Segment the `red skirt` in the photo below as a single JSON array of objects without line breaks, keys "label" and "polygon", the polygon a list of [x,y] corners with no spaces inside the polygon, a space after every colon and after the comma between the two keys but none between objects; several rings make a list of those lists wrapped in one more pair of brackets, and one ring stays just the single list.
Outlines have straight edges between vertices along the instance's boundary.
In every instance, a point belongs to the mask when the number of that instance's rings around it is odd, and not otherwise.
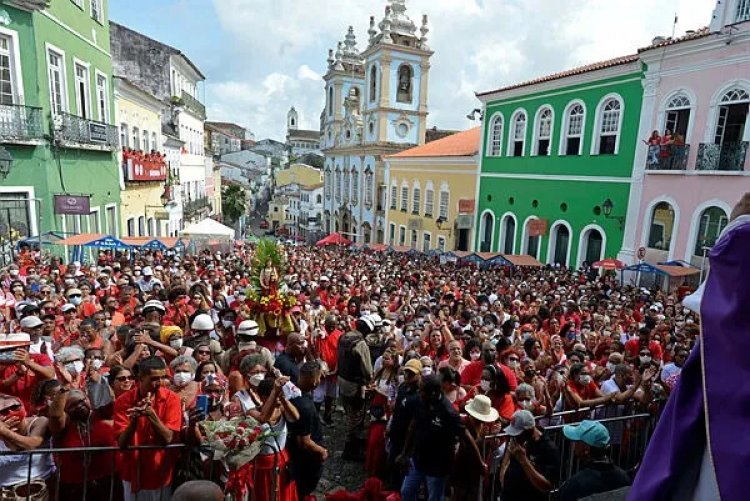
[{"label": "red skirt", "polygon": [[365,466],[365,470],[369,476],[380,477],[384,473],[386,464],[385,449],[385,437],[386,423],[382,421],[371,422],[368,432],[367,447]]},{"label": "red skirt", "polygon": [[231,471],[226,486],[226,490],[231,493],[238,500],[244,500],[244,493],[249,493],[248,499],[252,501],[264,501],[273,499],[272,494],[274,487],[274,475],[276,479],[276,501],[298,501],[296,485],[288,473],[289,456],[286,450],[282,450],[278,455],[278,474],[274,474],[274,454],[258,455],[254,460],[237,470]]}]

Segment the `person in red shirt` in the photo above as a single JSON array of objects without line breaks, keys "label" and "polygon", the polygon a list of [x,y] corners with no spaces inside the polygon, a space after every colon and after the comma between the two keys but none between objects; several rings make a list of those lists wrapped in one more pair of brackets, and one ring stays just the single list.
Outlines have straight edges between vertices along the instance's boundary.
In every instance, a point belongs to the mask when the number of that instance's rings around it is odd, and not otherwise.
[{"label": "person in red shirt", "polygon": [[[163,359],[153,356],[139,361],[139,383],[131,390],[123,394],[115,401],[113,431],[120,447],[150,445],[167,445],[175,441],[182,426],[182,414],[180,397],[163,386],[167,380],[167,366]],[[175,461],[174,457],[163,449],[122,452],[117,467],[118,472],[123,481],[124,496],[126,500],[135,500],[137,494],[142,493],[149,499],[169,499]]]},{"label": "person in red shirt", "polygon": [[317,407],[323,405],[324,409],[323,416],[323,420],[328,424],[332,423],[333,404],[337,393],[337,381],[336,376],[338,357],[338,344],[343,332],[337,328],[337,323],[335,317],[329,316],[325,318],[324,327],[324,332],[320,332],[314,339],[313,343],[321,359],[325,362],[328,367],[327,375],[322,378],[320,383],[314,391],[314,401]]},{"label": "person in red shirt", "polygon": [[19,398],[23,403],[27,412],[31,413],[33,409],[32,404],[32,393],[37,383],[45,380],[54,379],[55,373],[52,361],[46,354],[30,354],[28,350],[31,343],[29,335],[25,333],[18,333],[5,336],[0,335],[0,350],[4,343],[8,348],[2,351],[8,353],[12,350],[12,355],[0,357],[0,392],[9,394]]},{"label": "person in red shirt", "polygon": [[494,364],[502,371],[510,387],[511,391],[515,391],[517,387],[517,379],[514,371],[507,366],[497,361],[497,350],[494,344],[488,341],[482,345],[482,355],[479,360],[471,362],[464,370],[461,374],[462,387],[474,387],[480,384],[482,373],[486,365]]},{"label": "person in red shirt", "polygon": [[642,349],[647,347],[653,360],[660,361],[663,359],[663,351],[660,343],[654,340],[651,340],[651,331],[647,326],[640,329],[638,337],[629,340],[625,343],[626,359],[628,362],[632,362],[639,357],[639,354]]},{"label": "person in red shirt", "polygon": [[583,364],[576,363],[571,367],[569,378],[564,391],[566,410],[578,409],[584,407],[593,407],[613,402],[619,396],[619,392],[608,395],[604,395],[594,381],[589,369]]}]

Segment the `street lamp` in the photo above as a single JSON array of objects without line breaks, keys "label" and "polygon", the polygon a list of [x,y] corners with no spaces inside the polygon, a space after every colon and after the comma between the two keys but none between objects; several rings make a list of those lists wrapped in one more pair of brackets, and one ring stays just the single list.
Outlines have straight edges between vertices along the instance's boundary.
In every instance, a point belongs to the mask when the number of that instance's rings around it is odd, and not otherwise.
[{"label": "street lamp", "polygon": [[621,216],[612,216],[612,212],[614,207],[613,201],[608,197],[603,203],[601,208],[604,215],[606,219],[613,219],[619,221],[621,231],[624,227],[625,218]]},{"label": "street lamp", "polygon": [[0,147],[0,178],[5,179],[9,173],[13,163],[13,159],[10,153],[4,147]]}]

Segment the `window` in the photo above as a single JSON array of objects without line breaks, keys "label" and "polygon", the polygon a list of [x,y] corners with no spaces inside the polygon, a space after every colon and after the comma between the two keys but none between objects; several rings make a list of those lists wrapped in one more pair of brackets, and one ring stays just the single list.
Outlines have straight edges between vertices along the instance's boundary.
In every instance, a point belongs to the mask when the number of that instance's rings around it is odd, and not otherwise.
[{"label": "window", "polygon": [[418,244],[418,231],[416,230],[411,230],[411,243],[410,247],[413,249],[416,249]]},{"label": "window", "polygon": [[396,210],[397,208],[398,187],[396,185],[392,185],[391,190],[390,205],[390,209],[392,210]]},{"label": "window", "polygon": [[407,211],[408,201],[408,194],[409,190],[408,186],[404,185],[401,189],[401,209],[402,213]]},{"label": "window", "polygon": [[11,37],[4,35],[0,35],[0,104],[5,105],[11,105],[15,103],[16,99],[15,69],[14,65],[13,42]]},{"label": "window", "polygon": [[699,228],[696,238],[694,255],[701,256],[709,249],[713,247],[720,234],[727,225],[728,219],[726,212],[721,208],[713,206],[706,209],[701,213],[699,220]]},{"label": "window", "polygon": [[369,94],[369,101],[374,102],[377,98],[377,68],[374,64],[370,70]]},{"label": "window", "polygon": [[428,253],[430,251],[431,247],[431,234],[427,232],[424,232],[423,237],[423,249],[422,249],[424,253]]},{"label": "window", "polygon": [[565,120],[564,128],[564,137],[562,143],[563,155],[581,155],[582,151],[582,143],[583,129],[585,118],[585,111],[582,104],[574,104],[567,109]]},{"label": "window", "polygon": [[350,192],[350,177],[349,172],[344,171],[342,174],[343,176],[343,195],[344,201],[348,201],[349,200]]},{"label": "window", "polygon": [[132,218],[128,218],[127,223],[127,236],[131,237],[136,236],[135,233],[135,219],[131,217]]},{"label": "window", "polygon": [[536,155],[543,156],[549,155],[550,145],[552,130],[553,114],[551,108],[545,108],[539,113],[538,117],[536,135]]},{"label": "window", "polygon": [[513,121],[513,131],[511,147],[509,152],[510,156],[518,157],[524,155],[524,151],[526,130],[526,114],[523,112],[518,112]]},{"label": "window", "polygon": [[103,13],[102,0],[91,0],[91,17],[96,21],[100,23],[102,22]]},{"label": "window", "polygon": [[53,114],[59,114],[67,111],[65,83],[65,75],[64,56],[61,54],[51,49],[48,49],[48,73],[50,92],[51,107]]},{"label": "window", "polygon": [[160,149],[157,143],[157,136],[156,132],[152,132],[151,137],[151,147],[152,149],[157,151]]},{"label": "window", "polygon": [[492,212],[488,211],[482,216],[480,226],[481,230],[480,231],[481,238],[480,245],[480,252],[491,252],[494,229],[495,218]]},{"label": "window", "polygon": [[438,240],[438,251],[442,253],[443,252],[445,252],[446,248],[446,241],[445,237],[441,236],[439,236],[437,242]]},{"label": "window", "polygon": [[149,132],[143,129],[142,134],[142,150],[145,154],[146,153],[150,151],[149,136]]},{"label": "window", "polygon": [[413,214],[419,214],[420,210],[421,202],[421,191],[420,187],[416,186],[413,188],[412,211]]},{"label": "window", "polygon": [[117,236],[119,232],[118,229],[116,219],[116,211],[115,207],[106,207],[106,213],[107,233],[113,236]]},{"label": "window", "polygon": [[404,226],[400,226],[399,229],[399,240],[398,245],[403,246],[405,245],[406,229]]},{"label": "window", "polygon": [[515,235],[516,225],[515,219],[511,216],[507,215],[503,223],[502,228],[503,235],[502,242],[502,252],[505,254],[513,254],[514,252]]},{"label": "window", "polygon": [[138,236],[146,236],[146,229],[145,225],[146,221],[145,220],[145,216],[140,216],[138,219]]},{"label": "window", "polygon": [[89,85],[89,68],[79,63],[75,63],[75,87],[77,108],[79,116],[85,118],[91,118],[90,110]]},{"label": "window", "polygon": [[120,144],[122,148],[129,147],[128,125],[126,123],[122,123],[120,127]]},{"label": "window", "polygon": [[96,210],[89,213],[89,233],[100,233],[99,211]]},{"label": "window", "polygon": [[448,214],[449,202],[450,196],[448,190],[441,190],[440,194],[439,207],[439,217],[446,221],[448,218]]},{"label": "window", "polygon": [[334,102],[333,104],[334,98],[334,89],[331,85],[331,87],[329,87],[328,100],[328,114],[329,116],[333,116],[333,108]]},{"label": "window", "polygon": [[687,135],[690,115],[690,108],[691,104],[689,98],[685,95],[681,93],[673,97],[668,103],[666,108],[665,123],[665,130],[671,131],[673,138],[680,134],[684,144],[684,139]]},{"label": "window", "polygon": [[402,64],[398,70],[398,78],[397,101],[403,103],[412,103],[413,72],[412,67],[407,64]]},{"label": "window", "polygon": [[428,187],[426,191],[425,202],[425,217],[432,217],[434,208],[434,190]]},{"label": "window", "polygon": [[80,8],[83,8],[83,4],[84,0],[72,0],[74,4]]},{"label": "window", "polygon": [[395,230],[396,226],[394,223],[390,223],[389,226],[389,238],[388,242],[392,244],[395,244]]},{"label": "window", "polygon": [[109,112],[108,85],[107,76],[97,73],[96,78],[96,91],[99,120],[106,123],[109,123]]},{"label": "window", "polygon": [[352,170],[351,174],[352,178],[352,193],[351,197],[354,205],[358,204],[359,196],[359,176],[357,170]]},{"label": "window", "polygon": [[332,188],[331,183],[331,174],[330,170],[326,170],[325,173],[324,189],[324,193],[326,200],[330,200],[331,196],[331,192]]},{"label": "window", "polygon": [[133,148],[135,150],[139,149],[140,143],[140,133],[138,128],[133,126],[132,131],[132,136],[133,142],[132,140]]},{"label": "window", "polygon": [[650,227],[648,239],[648,247],[669,252],[672,238],[672,233],[674,229],[674,221],[675,215],[674,210],[670,204],[666,202],[659,202],[652,208]]},{"label": "window", "polygon": [[613,97],[606,100],[601,108],[600,116],[599,131],[598,154],[615,154],[617,150],[621,113],[621,102]]},{"label": "window", "polygon": [[489,150],[487,154],[488,156],[495,157],[501,156],[501,151],[503,128],[503,116],[498,114],[493,117],[491,121],[490,129]]},{"label": "window", "polygon": [[365,204],[367,207],[371,207],[373,203],[373,174],[368,169],[365,174]]},{"label": "window", "polygon": [[741,22],[750,20],[750,0],[738,0],[736,14],[735,19],[735,23],[739,23]]}]

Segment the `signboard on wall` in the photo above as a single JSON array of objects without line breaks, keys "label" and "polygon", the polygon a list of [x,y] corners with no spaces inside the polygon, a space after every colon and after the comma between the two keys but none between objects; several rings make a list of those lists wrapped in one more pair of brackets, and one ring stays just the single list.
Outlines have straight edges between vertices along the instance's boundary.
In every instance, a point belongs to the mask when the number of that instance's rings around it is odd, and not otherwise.
[{"label": "signboard on wall", "polygon": [[473,214],[475,205],[475,199],[459,199],[459,214]]},{"label": "signboard on wall", "polygon": [[530,237],[542,236],[546,235],[547,231],[548,221],[545,219],[533,219],[528,222],[528,233]]},{"label": "signboard on wall", "polygon": [[470,215],[459,215],[456,220],[456,227],[458,230],[471,229],[473,226],[473,222],[474,218]]},{"label": "signboard on wall", "polygon": [[54,213],[58,215],[89,215],[91,211],[90,208],[90,195],[70,195],[62,194],[60,195],[54,195]]}]

